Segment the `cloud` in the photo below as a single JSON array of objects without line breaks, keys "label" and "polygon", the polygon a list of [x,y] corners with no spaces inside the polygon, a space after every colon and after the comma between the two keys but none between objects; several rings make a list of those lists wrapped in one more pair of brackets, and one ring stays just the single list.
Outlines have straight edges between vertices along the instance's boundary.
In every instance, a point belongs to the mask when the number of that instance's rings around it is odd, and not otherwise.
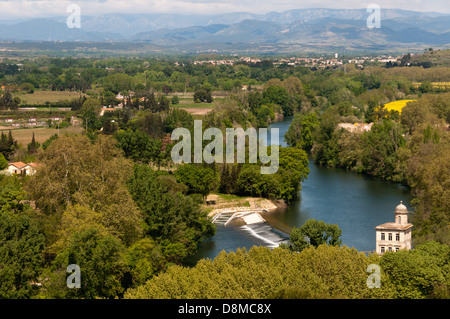
[{"label": "cloud", "polygon": [[67,7],[73,3],[80,5],[82,14],[89,15],[95,15],[109,13],[172,13],[195,14],[217,14],[235,12],[267,13],[273,11],[281,11],[304,8],[319,8],[352,9],[365,8],[372,3],[378,4],[382,8],[396,8],[415,11],[432,11],[450,13],[450,8],[447,0],[399,0],[395,1],[385,0],[362,1],[358,0],[317,0],[313,1],[295,0],[222,0],[215,1],[201,0],[0,0],[0,19],[61,16],[65,16]]}]

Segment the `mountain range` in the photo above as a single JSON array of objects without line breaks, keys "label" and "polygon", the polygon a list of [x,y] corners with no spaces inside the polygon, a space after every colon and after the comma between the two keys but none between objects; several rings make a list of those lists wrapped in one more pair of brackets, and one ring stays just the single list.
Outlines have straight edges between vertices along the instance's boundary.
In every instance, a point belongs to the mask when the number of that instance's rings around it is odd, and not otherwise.
[{"label": "mountain range", "polygon": [[142,42],[162,47],[172,47],[216,44],[229,45],[238,44],[242,45],[307,46],[347,47],[365,49],[380,49],[393,47],[436,46],[444,47],[450,43],[450,15],[433,12],[419,12],[396,9],[381,9],[381,28],[367,28],[367,19],[371,13],[364,9],[318,9],[303,9],[257,14],[242,12],[217,15],[149,14],[107,14],[95,16],[81,16],[81,29],[69,29],[66,24],[67,17],[39,18],[24,20],[0,20],[0,41],[44,41],[87,42],[91,41],[102,42]]}]

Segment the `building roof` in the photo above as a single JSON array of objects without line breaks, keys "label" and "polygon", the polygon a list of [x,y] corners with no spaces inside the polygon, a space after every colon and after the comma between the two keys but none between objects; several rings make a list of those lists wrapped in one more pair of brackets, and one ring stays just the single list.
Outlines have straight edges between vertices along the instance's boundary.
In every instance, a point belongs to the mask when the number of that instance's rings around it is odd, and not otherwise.
[{"label": "building roof", "polygon": [[407,207],[404,205],[403,204],[402,200],[398,206],[396,206],[395,212],[398,213],[408,213]]},{"label": "building roof", "polygon": [[413,225],[409,223],[407,224],[388,223],[385,223],[375,227],[376,230],[406,230],[410,229]]},{"label": "building roof", "polygon": [[29,164],[26,164],[22,162],[12,162],[14,163],[9,163],[9,165],[12,165],[16,167],[17,168],[21,169],[28,165]]}]

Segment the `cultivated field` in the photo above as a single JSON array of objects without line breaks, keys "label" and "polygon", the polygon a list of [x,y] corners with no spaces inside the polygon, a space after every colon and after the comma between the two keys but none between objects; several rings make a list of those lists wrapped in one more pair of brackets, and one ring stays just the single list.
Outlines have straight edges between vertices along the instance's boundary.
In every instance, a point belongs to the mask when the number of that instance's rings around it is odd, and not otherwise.
[{"label": "cultivated field", "polygon": [[77,134],[82,132],[84,128],[77,126],[71,126],[66,128],[58,130],[57,128],[37,128],[15,129],[0,129],[0,131],[6,133],[4,134],[9,134],[9,130],[11,130],[12,135],[14,139],[18,141],[22,146],[26,146],[27,144],[31,142],[33,133],[35,134],[35,140],[41,144],[53,135],[58,133]]},{"label": "cultivated field", "polygon": [[416,100],[398,100],[400,101],[396,101],[385,104],[384,108],[388,110],[389,111],[393,110],[398,112],[401,113],[401,112],[404,106],[405,107],[408,102],[412,102]]},{"label": "cultivated field", "polygon": [[79,98],[82,93],[77,92],[63,91],[36,91],[31,94],[16,94],[21,100],[23,104],[40,104],[44,105],[46,101],[52,103],[67,100],[71,100],[77,98]]}]

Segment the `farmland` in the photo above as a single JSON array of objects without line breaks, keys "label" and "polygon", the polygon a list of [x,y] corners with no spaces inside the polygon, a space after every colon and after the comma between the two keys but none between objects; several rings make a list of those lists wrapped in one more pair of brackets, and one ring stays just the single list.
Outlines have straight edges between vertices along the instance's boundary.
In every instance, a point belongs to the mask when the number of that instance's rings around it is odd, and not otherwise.
[{"label": "farmland", "polygon": [[21,100],[22,104],[40,105],[44,105],[47,103],[53,103],[70,100],[77,98],[79,98],[82,93],[70,91],[51,91],[37,90],[32,93],[16,94]]},{"label": "farmland", "polygon": [[400,114],[402,110],[407,104],[407,103],[415,101],[416,100],[399,100],[397,101],[396,101],[385,104],[384,108],[389,111],[398,111]]},{"label": "farmland", "polygon": [[[31,142],[33,134],[34,132],[36,142],[42,143],[52,136],[52,135],[57,134],[66,133],[70,135],[73,134],[81,133],[83,129],[80,127],[73,126],[62,129],[52,128],[34,128],[16,129],[12,129],[11,132],[14,139],[17,140],[20,145],[25,146]],[[6,134],[9,134],[9,129],[5,129],[1,128],[0,131]]]}]

